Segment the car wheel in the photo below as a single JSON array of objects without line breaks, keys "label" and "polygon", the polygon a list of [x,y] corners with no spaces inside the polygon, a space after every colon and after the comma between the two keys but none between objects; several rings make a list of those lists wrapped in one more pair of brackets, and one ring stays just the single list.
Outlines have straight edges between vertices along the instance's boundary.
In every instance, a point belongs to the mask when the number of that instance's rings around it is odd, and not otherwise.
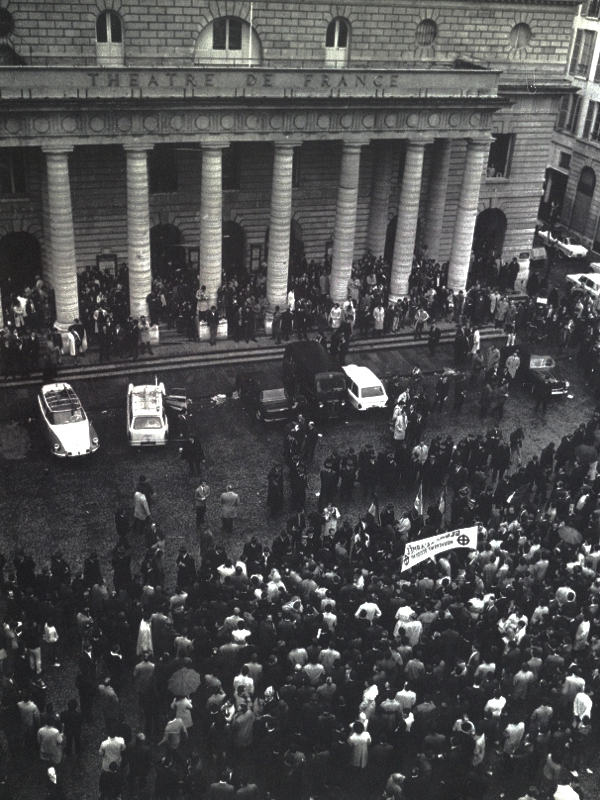
[{"label": "car wheel", "polygon": [[255,416],[257,420],[262,422],[263,420],[263,416],[261,411],[256,409]]}]

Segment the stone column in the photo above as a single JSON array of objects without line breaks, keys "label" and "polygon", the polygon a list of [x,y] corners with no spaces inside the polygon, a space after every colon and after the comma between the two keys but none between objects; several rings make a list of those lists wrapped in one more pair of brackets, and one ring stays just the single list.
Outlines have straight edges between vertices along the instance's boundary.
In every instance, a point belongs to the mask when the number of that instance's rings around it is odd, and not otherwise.
[{"label": "stone column", "polygon": [[150,248],[150,223],[147,148],[132,144],[125,146],[127,161],[127,215],[130,312],[135,319],[148,314],[147,299],[152,287]]},{"label": "stone column", "polygon": [[202,146],[201,208],[200,245],[200,286],[206,286],[209,303],[216,305],[217,293],[221,284],[222,272],[222,229],[223,225],[222,216],[222,153],[224,145],[211,143]]},{"label": "stone column", "polygon": [[392,303],[408,293],[408,283],[413,263],[421,190],[422,177],[425,147],[432,139],[410,139],[407,145],[405,163],[400,196],[397,226],[393,254],[389,301]]},{"label": "stone column", "polygon": [[470,264],[473,238],[478,208],[480,186],[484,167],[488,157],[491,138],[487,137],[468,140],[466,156],[455,223],[448,278],[448,286],[455,291],[465,290]]},{"label": "stone column", "polygon": [[273,312],[276,305],[283,311],[287,300],[290,242],[290,231],[292,212],[292,193],[293,151],[295,145],[287,142],[275,142],[274,149],[270,219],[267,282],[268,312]]},{"label": "stone column", "polygon": [[360,161],[361,148],[365,142],[344,142],[343,147],[333,244],[332,263],[330,285],[330,293],[334,302],[342,303],[348,298],[348,282],[351,276],[354,252]]},{"label": "stone column", "polygon": [[432,159],[429,180],[424,232],[424,242],[428,248],[427,252],[428,257],[439,260],[440,256],[439,252],[440,240],[444,217],[451,150],[451,139],[437,139],[433,145]]},{"label": "stone column", "polygon": [[391,142],[382,141],[372,143],[373,155],[373,168],[367,242],[367,248],[376,258],[384,254],[387,233],[389,202],[392,172],[392,149]]},{"label": "stone column", "polygon": [[56,327],[65,332],[79,315],[77,274],[72,206],[69,175],[68,158],[74,147],[56,144],[43,147],[46,159],[48,181],[49,251],[56,307]]}]

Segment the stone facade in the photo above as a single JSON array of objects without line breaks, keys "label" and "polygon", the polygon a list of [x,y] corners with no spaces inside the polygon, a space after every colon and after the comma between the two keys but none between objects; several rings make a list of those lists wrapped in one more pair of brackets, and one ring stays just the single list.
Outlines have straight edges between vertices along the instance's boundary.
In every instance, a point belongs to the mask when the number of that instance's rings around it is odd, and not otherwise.
[{"label": "stone facade", "polygon": [[[307,2],[217,2],[115,0],[107,10],[95,2],[7,2],[13,19],[13,31],[5,31],[5,65],[0,67],[0,151],[11,170],[20,164],[21,178],[0,185],[0,235],[26,231],[41,241],[44,273],[60,295],[65,325],[72,310],[72,288],[55,284],[73,273],[70,265],[58,265],[54,228],[58,225],[63,243],[66,202],[49,197],[57,185],[48,153],[66,153],[71,200],[71,221],[76,267],[93,264],[101,251],[116,253],[119,260],[133,260],[135,314],[141,313],[148,280],[149,229],[158,224],[176,225],[185,244],[200,247],[200,277],[215,295],[221,254],[220,223],[232,222],[244,229],[245,263],[250,266],[251,248],[264,247],[270,225],[275,227],[268,282],[273,301],[284,297],[286,220],[294,224],[309,258],[322,258],[326,249],[332,252],[339,295],[355,258],[374,242],[383,243],[390,220],[400,217],[393,250],[398,291],[404,291],[418,226],[431,238],[431,256],[452,262],[457,288],[464,288],[475,214],[489,207],[500,209],[506,220],[503,255],[508,258],[531,245],[555,116],[561,96],[569,89],[565,76],[570,30],[577,3],[572,0],[552,2],[349,2],[343,5]],[[161,146],[177,175],[176,190],[154,191],[144,157]],[[224,152],[236,154],[238,178],[235,189],[219,186]],[[490,143],[497,163],[491,171],[486,152],[469,158],[467,150],[473,140]],[[214,48],[213,27],[225,18],[226,49]],[[274,167],[282,182],[280,192],[273,184]],[[97,34],[112,19],[109,35]]]}]

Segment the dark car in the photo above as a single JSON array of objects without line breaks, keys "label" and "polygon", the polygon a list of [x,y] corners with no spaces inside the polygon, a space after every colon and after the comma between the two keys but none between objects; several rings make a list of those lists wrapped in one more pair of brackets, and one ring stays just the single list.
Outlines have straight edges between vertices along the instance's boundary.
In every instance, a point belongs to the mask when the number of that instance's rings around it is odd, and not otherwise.
[{"label": "dark car", "polygon": [[238,374],[236,381],[236,389],[245,405],[250,408],[258,420],[265,422],[282,421],[288,421],[299,409],[299,405],[288,394],[280,382],[266,373],[254,373]]},{"label": "dark car", "polygon": [[550,355],[540,355],[522,354],[520,367],[525,382],[535,391],[536,385],[542,383],[551,385],[551,395],[554,397],[561,397],[569,394],[569,381],[564,378],[556,366],[555,360]]}]

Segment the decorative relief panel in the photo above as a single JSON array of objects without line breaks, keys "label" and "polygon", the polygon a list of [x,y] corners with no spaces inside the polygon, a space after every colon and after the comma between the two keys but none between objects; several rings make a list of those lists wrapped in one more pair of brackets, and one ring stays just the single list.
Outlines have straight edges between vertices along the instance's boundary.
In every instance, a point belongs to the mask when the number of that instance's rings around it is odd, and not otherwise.
[{"label": "decorative relief panel", "polygon": [[202,111],[183,110],[155,112],[84,112],[79,115],[62,113],[32,114],[13,114],[0,117],[0,147],[4,138],[20,137],[23,144],[41,144],[49,137],[68,138],[70,144],[96,143],[106,138],[114,137],[125,143],[132,136],[148,137],[151,145],[153,136],[159,136],[165,141],[197,140],[204,134],[228,135],[235,134],[250,139],[275,137],[284,133],[322,136],[327,133],[339,136],[349,133],[381,135],[400,135],[420,131],[441,135],[447,133],[453,136],[469,135],[477,131],[488,131],[497,105],[479,101],[461,109],[426,107],[421,108],[337,109],[308,109],[304,110],[276,109],[239,110],[209,109]]}]

